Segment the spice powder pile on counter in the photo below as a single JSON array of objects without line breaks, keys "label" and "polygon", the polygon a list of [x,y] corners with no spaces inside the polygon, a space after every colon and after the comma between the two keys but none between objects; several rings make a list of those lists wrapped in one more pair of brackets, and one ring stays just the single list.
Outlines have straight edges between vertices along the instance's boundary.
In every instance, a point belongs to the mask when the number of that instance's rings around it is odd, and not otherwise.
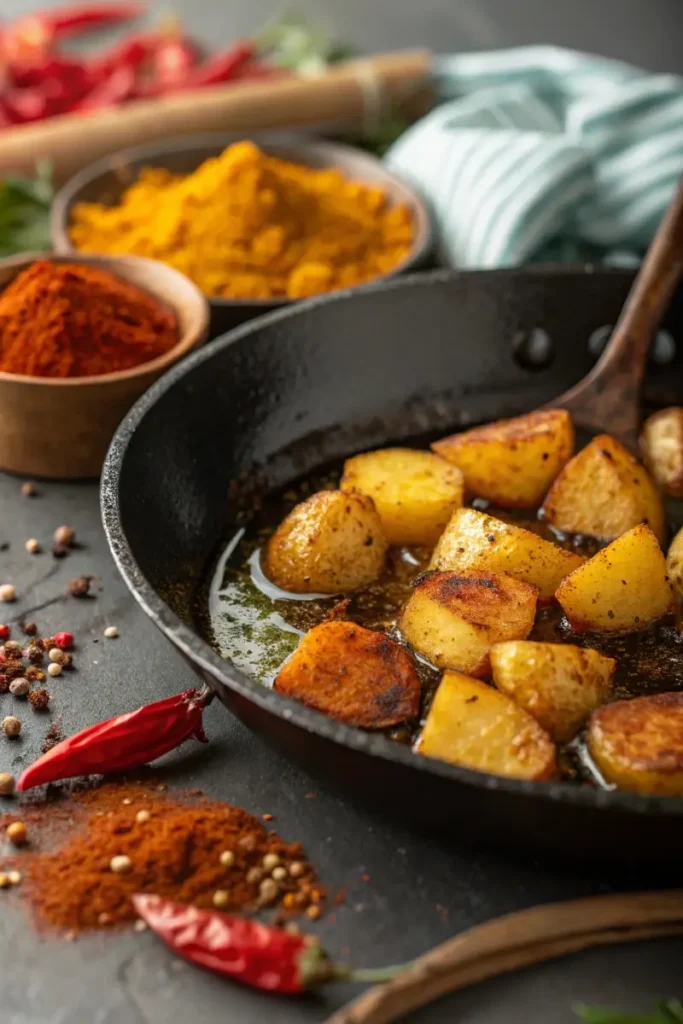
[{"label": "spice powder pile on counter", "polygon": [[138,181],[125,191],[118,206],[89,203],[77,204],[72,212],[71,240],[79,251],[115,254],[136,254],[162,260],[189,276],[208,296],[243,299],[298,298],[360,284],[394,270],[409,254],[414,235],[413,215],[406,205],[389,206],[384,189],[348,180],[336,169],[314,169],[266,155],[255,144],[246,141],[229,146],[221,156],[205,161],[194,173],[181,177],[161,168],[143,168]]},{"label": "spice powder pile on counter", "polygon": [[287,915],[305,913],[313,920],[319,916],[324,893],[299,843],[288,843],[243,809],[205,799],[176,799],[164,792],[165,787],[139,783],[106,784],[47,804],[25,804],[0,819],[0,828],[12,842],[11,829],[19,822],[26,827],[20,848],[10,852],[9,843],[0,859],[0,888],[12,886],[12,872],[21,874],[20,888],[34,910],[38,924],[67,933],[135,921],[137,915],[130,898],[136,893],[152,893],[202,908],[241,911],[275,908]]},{"label": "spice powder pile on counter", "polygon": [[0,295],[0,371],[39,377],[90,377],[132,368],[162,356],[178,342],[178,326],[175,314],[139,287],[105,270],[79,263],[57,263],[40,259],[20,273]]}]

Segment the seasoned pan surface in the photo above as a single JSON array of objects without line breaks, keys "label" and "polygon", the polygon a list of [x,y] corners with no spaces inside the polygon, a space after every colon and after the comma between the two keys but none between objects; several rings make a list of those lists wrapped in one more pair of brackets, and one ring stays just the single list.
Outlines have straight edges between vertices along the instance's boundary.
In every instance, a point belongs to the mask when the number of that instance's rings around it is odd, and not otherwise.
[{"label": "seasoned pan surface", "polygon": [[[345,727],[281,697],[241,673],[202,640],[195,616],[196,594],[229,529],[258,496],[324,464],[364,448],[389,444],[527,410],[565,390],[588,370],[631,285],[630,272],[540,268],[536,270],[425,274],[357,293],[316,299],[291,311],[275,313],[235,331],[175,369],[149,391],[124,421],[110,450],[102,481],[103,518],[112,550],[123,575],[145,610],[230,708],[252,728],[319,778],[352,790],[385,811],[456,836],[569,855],[661,860],[683,849],[683,799],[646,798],[563,783],[535,784],[497,778],[422,758],[383,737]],[[650,368],[647,399],[655,405],[683,403],[683,304],[680,294],[673,306]]]}]

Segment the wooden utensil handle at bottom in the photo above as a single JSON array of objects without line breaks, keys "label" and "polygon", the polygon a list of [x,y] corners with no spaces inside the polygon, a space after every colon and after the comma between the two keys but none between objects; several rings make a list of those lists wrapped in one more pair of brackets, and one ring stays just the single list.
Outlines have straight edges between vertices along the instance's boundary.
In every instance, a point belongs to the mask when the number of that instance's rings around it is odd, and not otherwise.
[{"label": "wooden utensil handle at bottom", "polygon": [[508,972],[593,947],[683,934],[683,891],[599,897],[541,906],[503,917],[476,927],[432,950],[391,981],[375,987],[330,1017],[325,1024],[388,1024],[448,993]]}]

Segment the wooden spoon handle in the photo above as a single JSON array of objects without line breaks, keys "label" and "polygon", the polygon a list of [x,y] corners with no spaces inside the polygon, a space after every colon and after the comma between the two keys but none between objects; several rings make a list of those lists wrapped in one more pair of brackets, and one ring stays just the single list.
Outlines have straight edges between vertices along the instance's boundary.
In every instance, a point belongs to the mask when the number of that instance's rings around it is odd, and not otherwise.
[{"label": "wooden spoon handle", "polygon": [[595,946],[683,934],[683,893],[676,891],[605,896],[545,905],[502,917],[473,928],[435,948],[391,981],[373,988],[352,1003],[329,1017],[326,1024],[388,1024],[448,993],[506,972]]},{"label": "wooden spoon handle", "polygon": [[578,425],[594,433],[607,430],[632,448],[636,447],[640,416],[640,392],[651,340],[683,273],[683,178],[656,233],[606,348],[590,373],[573,388],[550,403],[549,407],[567,409]]}]

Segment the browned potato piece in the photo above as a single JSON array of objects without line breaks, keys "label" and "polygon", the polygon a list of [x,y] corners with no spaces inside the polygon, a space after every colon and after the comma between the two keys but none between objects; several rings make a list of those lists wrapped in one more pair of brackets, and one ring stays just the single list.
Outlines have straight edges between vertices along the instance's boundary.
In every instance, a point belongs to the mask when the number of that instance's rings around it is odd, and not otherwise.
[{"label": "browned potato piece", "polygon": [[594,709],[610,697],[612,686],[611,682],[616,662],[594,650],[566,644],[557,644],[522,640],[498,643],[491,648],[490,657],[494,681],[497,687],[530,713],[557,743],[567,742],[579,731]]},{"label": "browned potato piece", "polygon": [[340,722],[369,729],[381,729],[416,717],[419,712],[421,685],[413,660],[405,648],[382,633],[374,632],[349,621],[330,621],[318,625],[305,635],[296,651],[280,670],[274,682],[274,689]]},{"label": "browned potato piece", "polygon": [[464,474],[467,491],[474,495],[486,498],[502,507],[538,508],[556,476],[572,456],[574,449],[574,429],[569,415],[564,409],[535,412],[512,419],[499,421],[442,439],[432,445],[434,451],[460,468]]},{"label": "browned potato piece", "polygon": [[504,574],[433,572],[419,582],[404,609],[400,621],[401,631],[412,647],[440,669],[454,669],[474,675],[486,675],[490,668],[488,653],[492,644],[499,641],[526,637],[533,627],[537,600],[536,588]]},{"label": "browned potato piece", "polygon": [[589,751],[596,765],[606,780],[623,789],[647,795],[683,795],[683,692],[672,692],[614,702],[596,710],[591,717],[587,737]]},{"label": "browned potato piece", "polygon": [[637,631],[674,610],[673,592],[667,576],[664,556],[654,534],[646,525],[642,524],[626,532],[577,569],[560,584],[556,596],[573,628],[577,630],[612,631]]},{"label": "browned potato piece", "polygon": [[671,407],[659,411],[648,418],[644,423],[641,436],[641,444],[644,460],[656,482],[664,492],[678,498],[683,498],[683,407]]},{"label": "browned potato piece", "polygon": [[383,570],[387,546],[387,539],[372,499],[362,494],[345,494],[340,491],[320,491],[297,505],[284,520],[269,540],[265,552],[263,568],[269,579],[284,590],[297,593],[343,593],[353,591],[376,580]]},{"label": "browned potato piece", "polygon": [[554,745],[535,719],[508,697],[479,680],[457,672],[446,672],[441,681],[416,747],[421,754],[487,773],[516,778],[539,780],[552,778],[556,771],[556,754]]},{"label": "browned potato piece", "polygon": [[596,437],[568,463],[555,481],[546,498],[543,507],[546,519],[560,530],[570,533],[588,535],[605,540],[614,539],[643,521],[648,524],[660,543],[664,542],[666,531],[665,511],[660,495],[645,468],[626,448],[607,434]]},{"label": "browned potato piece", "polygon": [[404,448],[390,448],[358,455],[346,461],[340,486],[343,491],[355,490],[370,496],[374,501],[390,544],[412,544],[431,545],[435,544],[448,522],[453,511],[463,504],[463,478],[460,470],[430,452]]},{"label": "browned potato piece", "polygon": [[470,508],[463,508],[455,512],[433,553],[430,568],[463,572],[474,570],[497,573],[504,573],[538,588],[540,602],[549,602],[562,579],[582,564],[583,560],[580,556],[564,550],[528,530],[508,524]]},{"label": "browned potato piece", "polygon": [[668,575],[675,592],[679,599],[683,597],[683,530],[681,528],[674,538],[669,548],[666,559],[666,567]]}]

